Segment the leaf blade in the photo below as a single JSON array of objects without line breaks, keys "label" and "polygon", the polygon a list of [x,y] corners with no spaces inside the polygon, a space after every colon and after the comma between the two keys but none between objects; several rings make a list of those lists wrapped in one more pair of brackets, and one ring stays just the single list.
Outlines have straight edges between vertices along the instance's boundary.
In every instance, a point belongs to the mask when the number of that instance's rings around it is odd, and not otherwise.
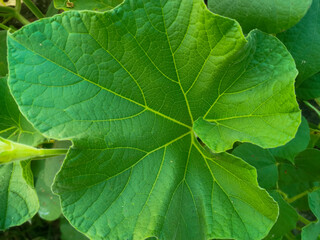
[{"label": "leaf blade", "polygon": [[[31,24],[9,37],[10,87],[22,111],[37,128],[47,136],[59,139],[72,139],[74,145],[55,180],[54,191],[61,196],[63,212],[74,226],[89,236],[102,239],[158,237],[163,238],[190,238],[198,233],[205,237],[233,237],[254,239],[264,237],[275,221],[278,211],[275,203],[266,192],[258,187],[254,170],[239,159],[224,155],[237,176],[246,175],[242,184],[251,192],[248,196],[228,188],[222,177],[218,179],[222,185],[213,198],[220,207],[219,212],[225,211],[220,198],[229,198],[232,194],[239,195],[244,202],[236,201],[237,208],[243,207],[250,212],[250,219],[240,210],[235,220],[235,229],[240,229],[238,233],[231,232],[220,226],[212,227],[212,222],[219,224],[219,217],[205,219],[206,213],[213,214],[213,209],[198,210],[202,201],[212,206],[211,190],[201,193],[198,201],[192,192],[196,191],[195,185],[210,182],[210,186],[218,186],[209,169],[222,176],[231,175],[212,163],[206,164],[200,152],[207,157],[212,155],[208,152],[204,154],[201,146],[197,145],[192,132],[193,119],[211,112],[211,107],[216,98],[210,94],[219,84],[220,77],[226,74],[229,78],[221,85],[226,90],[232,80],[232,76],[241,72],[242,60],[250,57],[251,51],[247,51],[247,41],[235,21],[212,14],[208,11],[202,1],[130,1],[111,11],[103,13],[85,12],[70,12]],[[292,59],[286,58],[289,76],[283,79],[290,105],[296,111],[289,124],[293,126],[287,137],[294,135],[294,126],[299,123],[297,104],[293,100],[293,77],[296,73]],[[189,170],[189,164],[201,164],[202,171],[209,175],[204,179],[186,181],[198,169]],[[229,221],[236,213],[230,200],[227,210]],[[194,89],[207,82],[210,87],[198,92]],[[25,59],[32,59],[26,70],[22,64]],[[260,196],[261,208],[252,199]],[[253,220],[252,215],[260,216],[261,224]],[[232,184],[238,186],[237,179],[233,175]],[[196,221],[185,222],[191,215]],[[238,65],[232,63],[241,55]],[[257,226],[258,231],[253,230],[247,226]],[[188,212],[181,200],[192,210]],[[215,64],[217,70],[208,73]],[[229,71],[227,65],[237,65]],[[192,233],[188,225],[197,228]],[[283,49],[282,45],[277,42],[276,47]],[[199,93],[206,99],[196,98]],[[30,98],[31,93],[36,93],[35,97]],[[214,155],[215,163],[219,157]],[[280,53],[289,56],[286,51]],[[203,51],[197,53],[197,48]],[[190,60],[185,58],[190,55]]]}]

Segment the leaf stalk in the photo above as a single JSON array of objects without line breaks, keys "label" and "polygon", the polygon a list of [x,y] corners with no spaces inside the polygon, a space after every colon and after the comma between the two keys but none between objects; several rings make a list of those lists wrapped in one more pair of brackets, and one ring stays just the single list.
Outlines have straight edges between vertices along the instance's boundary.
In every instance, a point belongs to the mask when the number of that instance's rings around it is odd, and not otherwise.
[{"label": "leaf stalk", "polygon": [[21,8],[21,0],[16,0],[16,4],[15,8],[16,12],[19,12],[20,14]]},{"label": "leaf stalk", "polygon": [[24,0],[24,3],[35,16],[39,19],[46,17],[44,15],[34,3],[30,0]]},{"label": "leaf stalk", "polygon": [[299,214],[298,216],[298,220],[303,223],[303,224],[308,225],[312,222],[310,221]]},{"label": "leaf stalk", "polygon": [[41,159],[50,157],[54,156],[65,155],[68,151],[68,149],[42,149],[36,148],[26,145],[11,141],[0,137],[0,163],[8,163],[16,161],[21,161],[31,159]]},{"label": "leaf stalk", "polygon": [[320,189],[320,187],[315,187],[311,189],[310,189],[295,196],[291,198],[286,199],[286,200],[289,204],[294,202],[298,200],[312,192],[317,190]]},{"label": "leaf stalk", "polygon": [[320,117],[320,112],[317,108],[307,101],[303,101],[305,105],[309,107],[311,109]]},{"label": "leaf stalk", "polygon": [[30,22],[18,12],[16,12],[14,16],[16,19],[24,25],[26,25],[30,24]]},{"label": "leaf stalk", "polygon": [[[7,17],[11,17],[10,16],[14,17],[20,22],[24,25],[26,25],[30,23],[27,19],[23,17],[20,13],[19,7],[16,6],[16,8],[6,7],[0,6],[0,13],[8,13]],[[18,1],[17,2],[18,4]]]},{"label": "leaf stalk", "polygon": [[10,28],[5,25],[1,23],[0,24],[0,28],[4,29],[5,30],[9,31],[12,29]]}]

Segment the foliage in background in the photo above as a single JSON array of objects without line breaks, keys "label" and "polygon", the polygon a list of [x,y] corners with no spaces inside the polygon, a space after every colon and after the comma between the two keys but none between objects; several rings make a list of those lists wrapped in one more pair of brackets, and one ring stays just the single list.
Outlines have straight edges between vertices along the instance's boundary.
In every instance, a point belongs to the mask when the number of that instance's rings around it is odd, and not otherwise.
[{"label": "foliage in background", "polygon": [[[49,234],[46,239],[80,239],[85,237],[72,228],[66,219],[60,218],[61,210],[77,229],[94,239],[134,238],[141,239],[156,236],[162,239],[228,238],[243,239],[317,239],[319,235],[319,220],[320,152],[319,69],[317,57],[320,53],[317,39],[320,28],[318,21],[320,0],[266,2],[241,0],[230,5],[228,0],[218,1],[208,0],[209,9],[216,13],[237,19],[246,33],[255,28],[277,35],[294,57],[299,73],[296,82],[296,92],[304,114],[299,130],[300,114],[295,101],[293,82],[297,72],[290,55],[278,39],[257,30],[250,32],[245,39],[238,24],[233,20],[210,14],[201,1],[134,1],[128,0],[115,9],[107,12],[123,1],[108,1],[54,0],[55,7],[66,10],[97,10],[101,12],[70,12],[30,24],[29,19],[23,16],[19,0],[15,8],[0,7],[1,27],[15,33],[9,36],[9,85],[18,107],[11,96],[6,83],[6,50],[0,48],[0,68],[2,99],[0,103],[0,136],[42,148],[69,148],[69,143],[56,141],[64,139],[72,140],[73,144],[59,174],[54,178],[61,165],[63,156],[39,161],[25,161],[0,166],[3,171],[0,194],[11,196],[20,191],[22,202],[13,197],[0,202],[0,222],[4,229],[23,223],[35,214],[48,221],[48,228],[60,225],[60,235]],[[26,5],[36,18],[43,18],[44,14],[29,0]],[[17,32],[13,17],[26,26]],[[31,134],[40,138],[38,142],[27,142]],[[60,195],[62,205],[50,189],[54,181],[54,191]],[[0,41],[4,47],[6,32],[0,32]],[[34,217],[33,227],[46,223]],[[16,187],[5,188],[15,178],[18,183]],[[16,233],[13,229],[3,233],[8,238]],[[47,16],[56,13],[51,2]],[[10,165],[19,167],[7,169]],[[257,184],[268,191],[260,189]]]},{"label": "foliage in background", "polygon": [[124,1],[122,0],[109,0],[105,1],[97,0],[89,0],[91,1],[85,0],[70,1],[68,0],[54,0],[54,4],[57,9],[62,9],[66,11],[71,10],[89,10],[104,11],[112,9],[118,5]]},{"label": "foliage in background", "polygon": [[256,28],[268,33],[279,33],[292,27],[299,22],[306,13],[312,2],[312,0],[277,0],[273,1],[257,0],[254,1],[250,0],[208,0],[208,6],[211,11],[215,13],[235,19],[239,22],[242,27],[244,32],[247,33],[251,30]]}]

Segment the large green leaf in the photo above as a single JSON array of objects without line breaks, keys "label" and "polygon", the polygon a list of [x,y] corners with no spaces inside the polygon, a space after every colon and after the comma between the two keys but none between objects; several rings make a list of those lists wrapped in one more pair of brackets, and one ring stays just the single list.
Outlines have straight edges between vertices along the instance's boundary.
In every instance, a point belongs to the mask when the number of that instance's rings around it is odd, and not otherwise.
[{"label": "large green leaf", "polygon": [[316,240],[320,238],[320,193],[320,189],[316,191],[311,193],[308,195],[309,205],[311,210],[314,214],[317,217],[318,221],[314,223],[312,223],[302,229],[302,240]]},{"label": "large green leaf", "polygon": [[[211,130],[207,123],[212,124],[213,136],[204,138],[213,151],[220,152],[230,148],[235,141],[250,141],[265,147],[274,147],[284,144],[294,137],[300,122],[300,113],[294,96],[294,79],[297,74],[293,60],[282,44],[273,37],[254,30],[245,40],[238,24],[232,20],[214,15],[208,11],[201,0],[172,0],[168,1],[152,0],[129,0],[114,10],[102,13],[88,12],[69,12],[28,25],[9,37],[10,87],[21,109],[36,128],[49,137],[60,139],[72,139],[74,144],[55,182],[54,189],[60,196],[64,214],[77,229],[96,239],[142,239],[153,236],[163,239],[202,239],[209,238],[261,239],[266,235],[276,220],[278,213],[277,205],[264,190],[258,187],[255,169],[239,159],[225,153],[213,154],[198,144],[194,132],[199,136],[202,128]],[[202,124],[197,121],[197,128],[192,127],[198,118],[207,121]],[[214,145],[214,137],[222,140]]]},{"label": "large green leaf", "polygon": [[300,21],[300,20],[306,13],[312,2],[312,0],[248,0],[208,0],[208,8],[215,13],[235,19],[240,23],[245,32],[249,32],[251,30],[256,28],[269,33],[278,33],[290,28]]},{"label": "large green leaf", "polygon": [[301,84],[309,78],[320,71],[320,61],[319,57],[320,51],[320,45],[318,44],[320,40],[320,20],[319,16],[320,12],[320,0],[314,0],[308,12],[302,20],[296,25],[292,28],[285,32],[278,35],[277,36],[286,46],[294,58],[299,72],[297,79],[297,87],[300,87]]},{"label": "large green leaf", "polygon": [[[33,182],[33,177],[29,165],[29,161],[7,164],[5,165],[0,165],[0,230],[6,229],[12,226],[19,225],[31,218],[38,211],[39,205],[36,193],[32,186]],[[8,89],[6,78],[0,78],[0,136],[16,141],[27,144],[34,145],[38,144],[43,138],[21,114]]]},{"label": "large green leaf", "polygon": [[54,0],[54,4],[57,9],[70,10],[95,10],[104,11],[109,10],[117,6],[118,5],[124,1],[122,0],[89,0],[91,1],[85,0]]},{"label": "large green leaf", "polygon": [[5,31],[0,31],[0,65],[0,77],[4,77],[7,73],[8,72],[7,61],[7,53],[6,40],[7,32]]}]

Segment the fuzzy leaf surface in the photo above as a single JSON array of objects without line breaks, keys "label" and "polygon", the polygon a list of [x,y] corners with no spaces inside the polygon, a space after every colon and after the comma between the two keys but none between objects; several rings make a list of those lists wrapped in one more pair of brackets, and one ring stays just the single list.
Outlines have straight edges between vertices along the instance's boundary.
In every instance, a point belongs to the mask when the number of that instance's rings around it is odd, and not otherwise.
[{"label": "fuzzy leaf surface", "polygon": [[269,33],[278,33],[288,29],[297,24],[306,13],[312,2],[312,0],[277,0],[273,1],[257,0],[208,0],[208,8],[215,13],[232,18],[237,20],[243,28],[245,33],[256,28]]},{"label": "fuzzy leaf surface", "polygon": [[[155,236],[161,239],[210,239],[215,238],[260,239],[266,235],[276,220],[278,213],[277,205],[267,193],[258,186],[255,169],[240,159],[225,153],[214,154],[231,148],[235,141],[249,141],[264,147],[275,147],[284,144],[294,137],[300,122],[300,113],[294,96],[294,79],[297,74],[293,60],[285,48],[276,38],[254,31],[245,39],[237,22],[210,13],[201,0],[189,1],[129,0],[113,10],[104,13],[90,12],[70,12],[30,24],[9,37],[9,53],[10,87],[22,111],[38,130],[47,136],[58,139],[72,139],[73,145],[55,181],[54,189],[60,196],[64,215],[79,230],[94,239],[142,239]],[[195,133],[210,144],[211,152],[200,145],[195,137]],[[214,133],[211,138],[204,135],[203,127]],[[214,142],[214,138],[220,138],[221,142]],[[207,123],[218,125],[210,128]]]}]

